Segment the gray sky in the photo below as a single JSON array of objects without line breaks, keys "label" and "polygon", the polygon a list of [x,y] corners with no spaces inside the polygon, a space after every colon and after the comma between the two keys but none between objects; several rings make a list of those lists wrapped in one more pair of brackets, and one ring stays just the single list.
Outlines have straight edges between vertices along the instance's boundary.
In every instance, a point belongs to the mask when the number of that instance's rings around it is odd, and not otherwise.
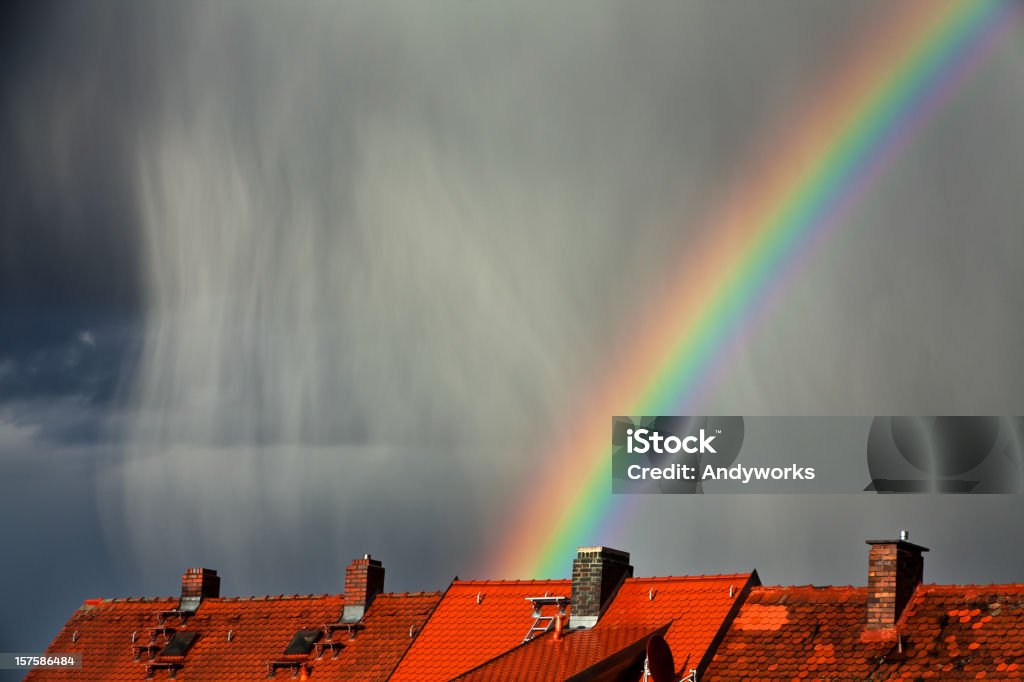
[{"label": "gray sky", "polygon": [[[674,4],[457,2],[439,5],[328,3],[23,3],[4,6],[0,173],[0,542],[0,584],[11,587],[0,622],[0,651],[39,650],[84,597],[173,594],[186,566],[218,568],[226,594],[340,591],[344,563],[368,550],[385,562],[391,589],[439,589],[455,574],[471,578],[531,490],[530,475],[543,466],[544,440],[582,403],[623,344],[651,285],[681,268],[678,243],[701,239],[701,220],[745,171],[753,144],[806,113],[797,110],[884,18],[885,4],[696,2]],[[1018,28],[914,139],[718,374],[699,411],[710,414],[1023,414],[1021,372],[1024,215],[1024,90]],[[1024,509],[1020,497],[645,496],[616,535],[580,539],[629,549],[640,574],[759,570],[765,582],[864,583],[864,539],[908,529],[929,547],[927,579],[956,582],[1021,580],[1015,521]]]}]

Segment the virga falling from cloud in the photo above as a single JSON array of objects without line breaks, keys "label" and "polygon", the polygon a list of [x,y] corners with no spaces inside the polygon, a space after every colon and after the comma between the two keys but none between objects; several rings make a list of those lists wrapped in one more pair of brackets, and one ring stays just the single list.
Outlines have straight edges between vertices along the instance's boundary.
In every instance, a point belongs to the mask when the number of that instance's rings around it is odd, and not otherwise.
[{"label": "virga falling from cloud", "polygon": [[[276,538],[301,530],[309,513],[350,515],[384,496],[381,526],[409,536],[464,529],[451,561],[468,561],[490,524],[525,495],[528,465],[536,466],[537,441],[553,433],[637,325],[632,306],[660,276],[683,276],[701,217],[742,178],[744,153],[790,119],[792,103],[814,101],[805,90],[868,21],[866,9],[802,6],[802,12],[752,14],[709,3],[626,13],[612,4],[567,8],[462,4],[428,10],[396,5],[177,5],[153,11],[174,16],[164,40],[142,50],[154,69],[155,105],[137,122],[135,160],[146,334],[130,403],[139,411],[127,434],[126,461],[111,477],[110,524],[123,512],[138,547],[218,552],[243,562],[256,538],[240,539],[236,529],[255,525]],[[865,328],[846,313],[871,300],[884,330],[928,329],[927,353],[942,358],[959,351],[935,334],[940,306],[919,305],[914,315],[856,276],[867,259],[884,277],[904,281],[907,252],[916,260],[916,275],[903,284],[914,292],[955,290],[932,265],[963,253],[962,213],[929,202],[935,169],[895,172],[900,184],[853,221],[852,247],[823,257],[717,387],[709,412],[863,412],[878,403],[898,361],[860,357],[873,382],[822,385],[820,368],[857,354]],[[1002,218],[1013,199],[986,206],[1002,255],[1011,237]],[[944,123],[954,137],[974,129],[986,112],[961,111]],[[1000,268],[971,281],[981,290],[1014,277]],[[876,240],[890,222],[900,250],[878,253]],[[942,404],[931,389],[922,404],[962,411],[968,393]],[[929,222],[933,237],[915,244],[903,226]],[[339,519],[339,562],[356,531]],[[943,384],[922,366],[906,386]],[[781,344],[796,329],[817,330]],[[634,544],[657,542],[639,532]]]}]

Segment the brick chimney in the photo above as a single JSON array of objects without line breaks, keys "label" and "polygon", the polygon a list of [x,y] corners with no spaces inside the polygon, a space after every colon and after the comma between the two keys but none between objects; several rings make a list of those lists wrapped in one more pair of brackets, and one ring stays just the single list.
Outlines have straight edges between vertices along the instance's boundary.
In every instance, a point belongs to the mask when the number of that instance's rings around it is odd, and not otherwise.
[{"label": "brick chimney", "polygon": [[868,630],[892,629],[916,588],[923,581],[923,553],[930,550],[909,542],[909,533],[901,531],[899,540],[870,540],[868,586],[867,617],[866,626]]},{"label": "brick chimney", "polygon": [[579,547],[577,557],[573,560],[571,607],[568,627],[572,629],[593,627],[625,578],[633,576],[633,567],[629,564],[630,553],[610,548],[598,546],[595,547]]},{"label": "brick chimney", "polygon": [[345,584],[345,597],[342,620],[352,622],[359,621],[377,594],[383,591],[384,585],[385,570],[380,561],[373,559],[367,553],[363,558],[353,560],[346,569]]},{"label": "brick chimney", "polygon": [[178,608],[183,611],[195,611],[204,599],[219,597],[220,589],[220,578],[215,570],[203,568],[188,568],[182,577],[181,588],[181,595]]}]

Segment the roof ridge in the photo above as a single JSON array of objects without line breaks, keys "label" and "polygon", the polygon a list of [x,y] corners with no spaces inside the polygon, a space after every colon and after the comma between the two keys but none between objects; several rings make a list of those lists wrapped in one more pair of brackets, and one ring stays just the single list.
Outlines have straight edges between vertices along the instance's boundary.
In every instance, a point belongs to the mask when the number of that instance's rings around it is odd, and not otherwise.
[{"label": "roof ridge", "polygon": [[627,578],[625,582],[660,581],[658,582],[675,581],[707,581],[718,580],[741,579],[748,579],[753,575],[753,571],[745,573],[679,575],[655,576],[635,576]]},{"label": "roof ridge", "polygon": [[320,594],[293,594],[289,595],[285,594],[273,595],[239,595],[224,597],[208,597],[202,600],[205,603],[223,603],[257,601],[276,601],[303,600],[344,599],[344,593],[324,593]]},{"label": "roof ridge", "polygon": [[[553,629],[546,631],[528,640],[523,641],[511,648],[498,654],[463,672],[453,679],[453,682],[467,678],[473,674],[488,666],[493,665],[502,660],[517,655],[534,643],[545,642],[553,641],[565,646],[569,646],[569,642],[576,643],[574,636],[578,638],[593,637],[601,637],[606,633],[612,631],[620,631],[642,635],[626,646],[631,646],[653,633],[666,631],[674,621],[674,619],[663,625],[655,627],[648,625],[638,624],[626,626],[620,628],[608,627],[601,629],[593,628],[574,630],[565,630],[560,639],[554,639],[556,633]],[[585,671],[595,664],[591,664],[581,672]]]},{"label": "roof ridge", "polygon": [[[1019,590],[1024,591],[1024,583],[923,583],[919,586],[925,591],[962,590],[966,589],[981,590]],[[762,591],[811,590],[824,591],[828,590],[847,591],[856,591],[867,590],[868,586],[840,585],[824,585],[802,584],[800,585],[759,585],[754,588]]]},{"label": "roof ridge", "polygon": [[978,589],[982,590],[997,589],[1009,589],[1024,590],[1024,583],[953,583],[949,584],[927,583],[923,583],[919,585],[924,591],[938,590],[961,589]]},{"label": "roof ridge", "polygon": [[753,589],[764,591],[771,590],[775,591],[794,590],[809,590],[824,591],[828,590],[849,591],[868,590],[867,586],[839,585],[824,585],[805,584],[801,585],[761,585],[753,586]]},{"label": "roof ridge", "polygon": [[94,602],[98,600],[104,603],[151,603],[167,601],[173,602],[177,602],[180,598],[175,596],[165,597],[137,597],[129,596],[127,597],[100,597],[83,600],[83,603]]}]

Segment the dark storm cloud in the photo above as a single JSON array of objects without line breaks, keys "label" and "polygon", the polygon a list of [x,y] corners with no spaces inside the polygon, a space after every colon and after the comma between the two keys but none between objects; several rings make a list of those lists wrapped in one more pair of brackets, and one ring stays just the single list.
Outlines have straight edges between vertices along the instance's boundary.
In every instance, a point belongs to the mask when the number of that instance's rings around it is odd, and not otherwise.
[{"label": "dark storm cloud", "polygon": [[0,301],[5,305],[44,305],[78,314],[83,309],[134,310],[139,300],[137,269],[138,235],[129,162],[144,83],[141,69],[134,68],[129,11],[112,5],[99,12],[60,3],[24,3],[12,10],[5,26],[7,63],[0,79],[4,104],[0,141],[4,162],[0,167],[0,222]]},{"label": "dark storm cloud", "polygon": [[30,3],[4,3],[4,67],[0,72],[0,101],[5,102],[0,119],[0,182],[0,411],[5,419],[35,427],[39,439],[63,443],[91,443],[105,434],[106,409],[113,403],[137,349],[141,304],[138,264],[138,231],[130,161],[146,83],[141,66],[135,59],[129,7],[110,5],[100,12],[61,3]]},{"label": "dark storm cloud", "polygon": [[0,402],[34,398],[79,396],[88,404],[104,404],[114,400],[123,369],[131,358],[131,349],[137,341],[132,335],[130,326],[112,323],[100,317],[50,313],[44,317],[8,311],[4,328],[13,336],[0,353]]},{"label": "dark storm cloud", "polygon": [[[0,12],[2,67],[0,71],[0,307],[0,513],[4,520],[0,525],[0,567],[8,609],[0,619],[0,650],[40,651],[85,593],[112,593],[132,582],[131,574],[110,580],[119,565],[105,547],[96,514],[95,465],[110,453],[94,445],[107,440],[118,389],[138,348],[140,305],[137,221],[129,163],[145,82],[132,53],[131,11],[111,3],[101,8],[35,1],[3,3]],[[0,679],[21,679],[17,671],[3,671]]]}]

